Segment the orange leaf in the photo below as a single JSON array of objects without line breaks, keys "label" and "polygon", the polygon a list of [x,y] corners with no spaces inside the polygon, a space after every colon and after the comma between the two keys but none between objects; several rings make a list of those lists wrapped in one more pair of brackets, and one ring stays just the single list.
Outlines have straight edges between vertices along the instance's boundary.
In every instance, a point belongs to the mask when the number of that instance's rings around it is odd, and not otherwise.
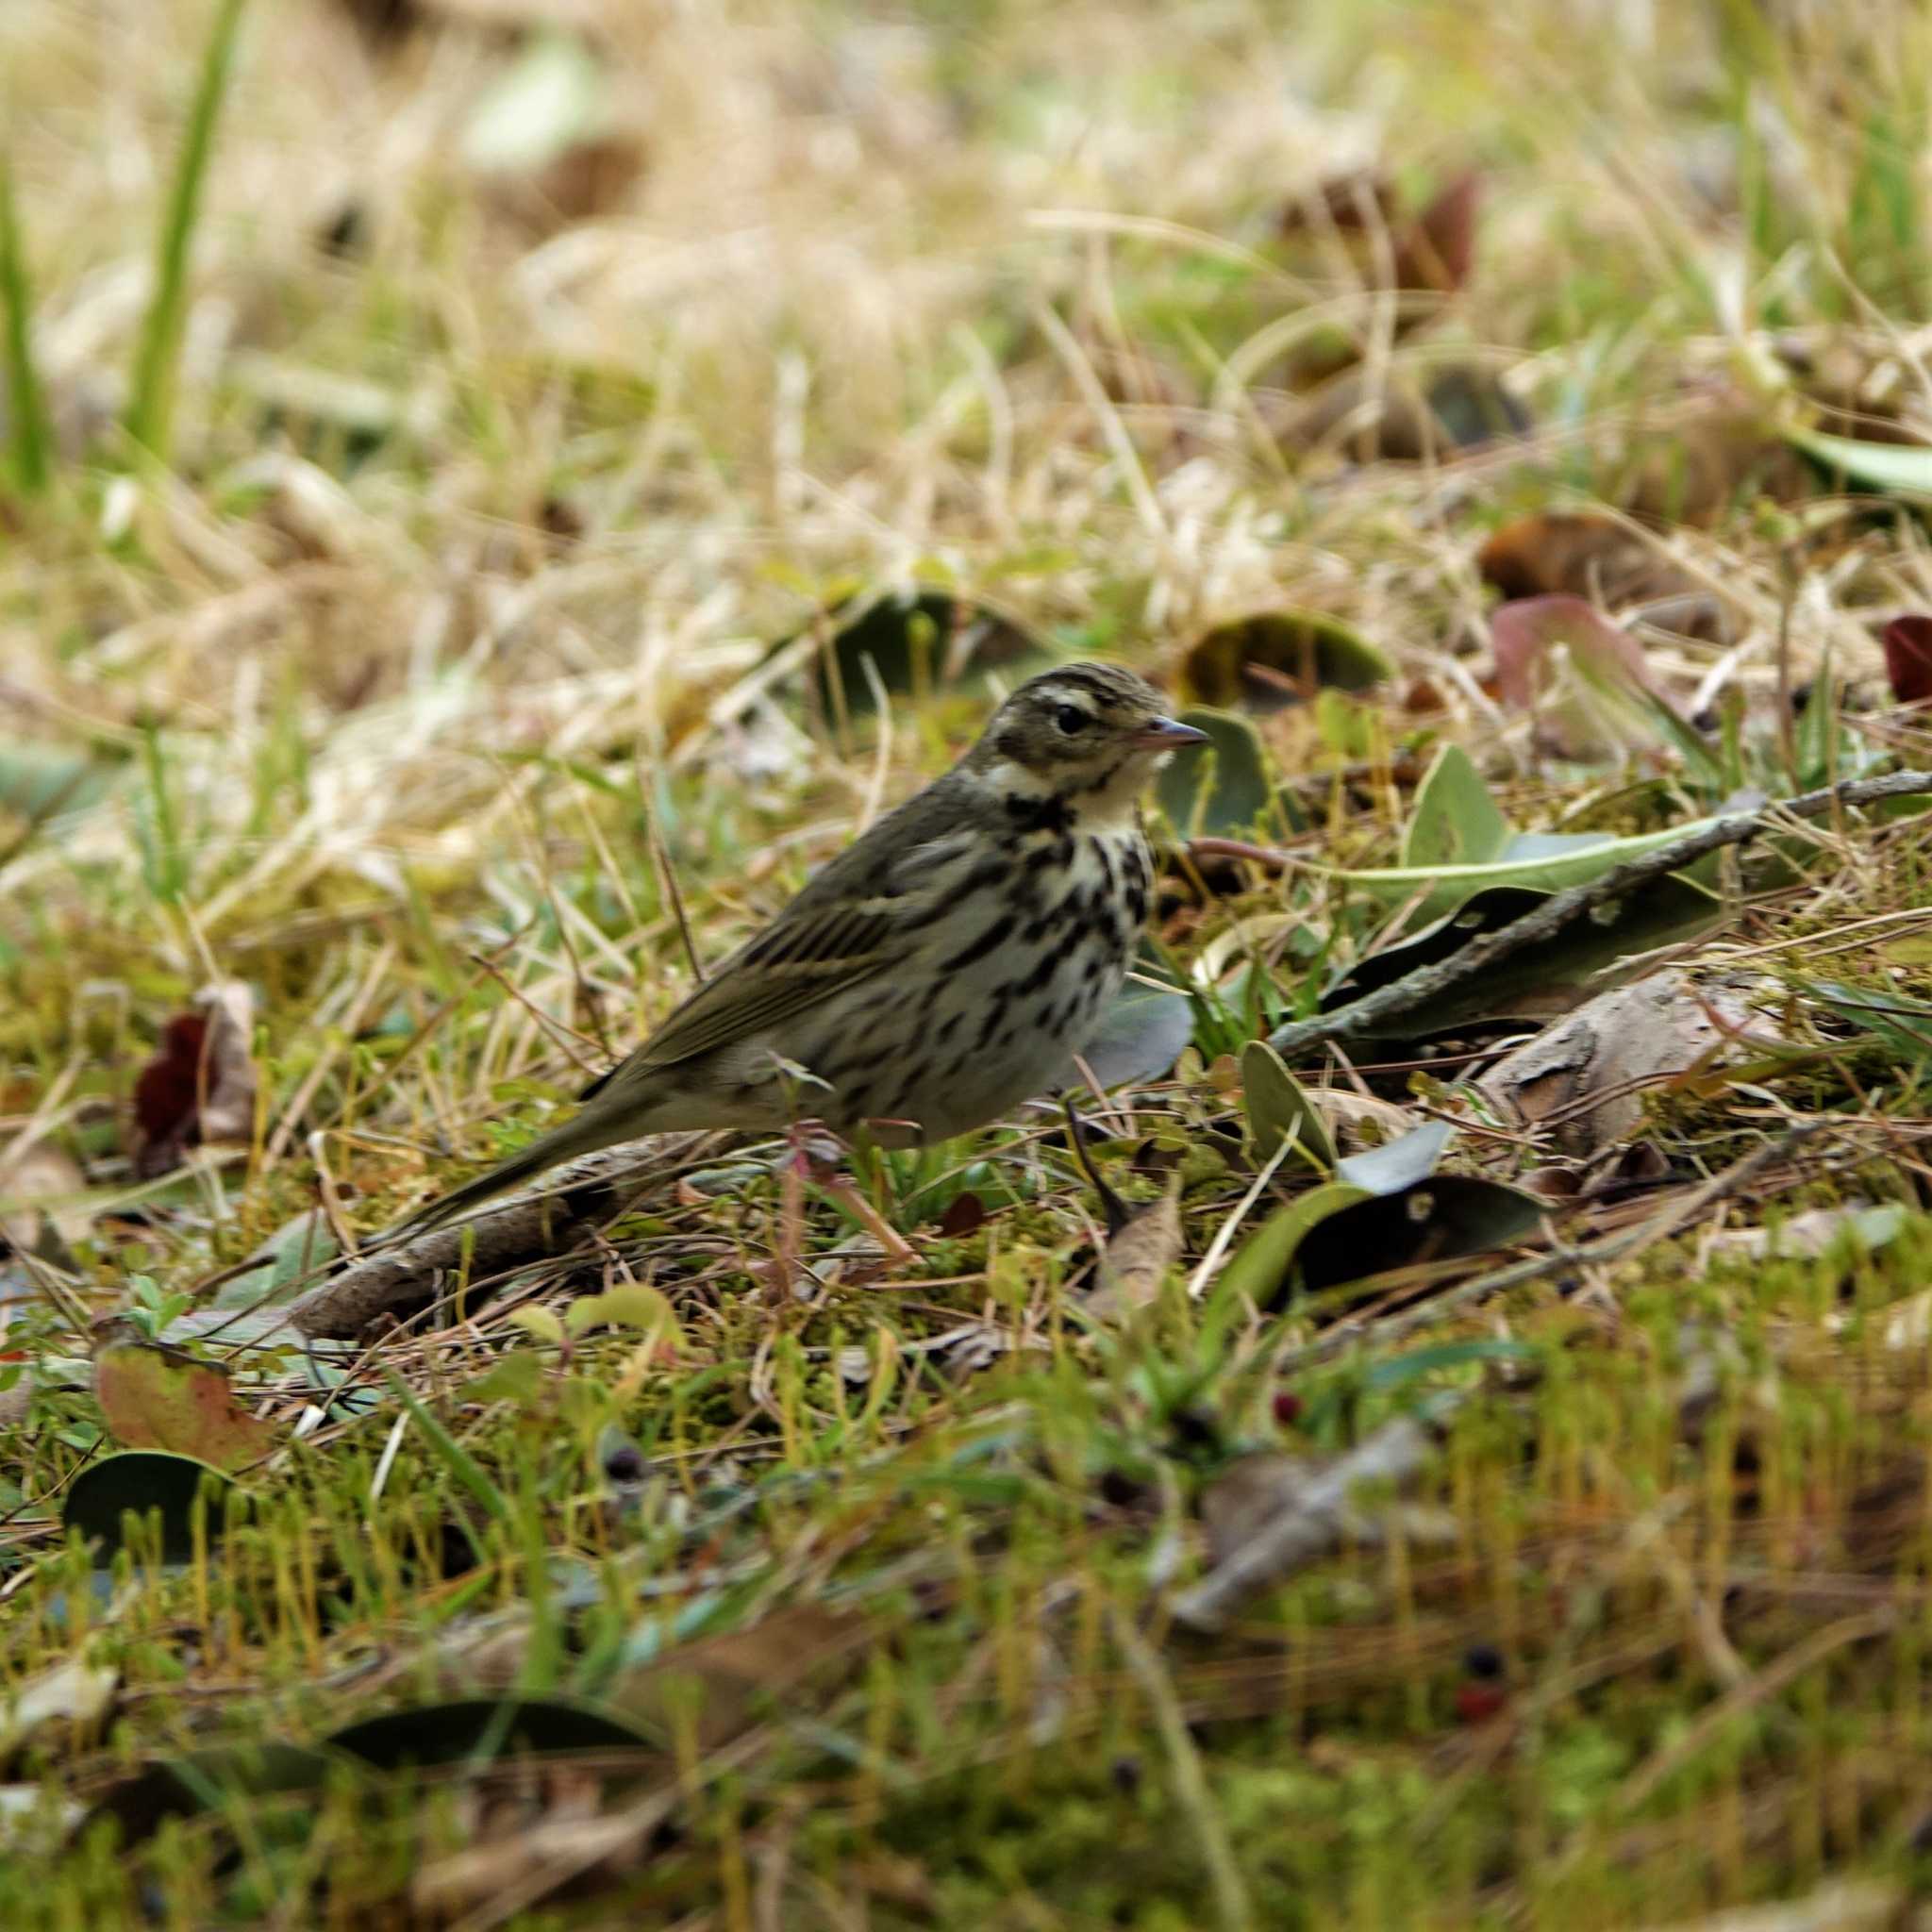
[{"label": "orange leaf", "polygon": [[262,1457],[274,1444],[275,1433],[268,1424],[246,1415],[235,1402],[226,1374],[216,1365],[201,1361],[176,1349],[144,1341],[127,1319],[116,1316],[97,1324],[93,1355],[93,1388],[109,1432],[125,1447],[158,1449],[196,1458],[225,1472]]}]

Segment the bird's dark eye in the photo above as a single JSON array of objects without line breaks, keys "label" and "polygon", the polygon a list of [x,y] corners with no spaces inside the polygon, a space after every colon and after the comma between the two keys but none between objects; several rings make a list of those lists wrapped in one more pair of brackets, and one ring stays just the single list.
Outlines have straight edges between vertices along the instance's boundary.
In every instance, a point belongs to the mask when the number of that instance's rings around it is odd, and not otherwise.
[{"label": "bird's dark eye", "polygon": [[1061,733],[1072,736],[1086,728],[1090,721],[1088,714],[1079,708],[1069,704],[1064,704],[1056,708],[1054,715],[1055,724]]}]

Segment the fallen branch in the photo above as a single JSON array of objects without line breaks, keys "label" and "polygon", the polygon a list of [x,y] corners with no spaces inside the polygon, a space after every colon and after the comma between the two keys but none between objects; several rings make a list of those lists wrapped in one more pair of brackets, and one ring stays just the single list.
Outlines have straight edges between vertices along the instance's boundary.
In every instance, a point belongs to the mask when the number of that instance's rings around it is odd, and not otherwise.
[{"label": "fallen branch", "polygon": [[358,1338],[376,1318],[414,1312],[433,1299],[460,1274],[475,1281],[519,1264],[558,1253],[586,1226],[618,1212],[633,1193],[641,1164],[657,1172],[666,1165],[635,1142],[587,1157],[559,1170],[541,1193],[514,1197],[472,1218],[348,1261],[334,1276],[292,1304],[288,1314],[292,1326],[311,1340]]},{"label": "fallen branch", "polygon": [[1381,1482],[1401,1486],[1419,1472],[1437,1441],[1438,1430],[1407,1415],[1389,1423],[1307,1481],[1291,1507],[1274,1515],[1224,1561],[1173,1601],[1172,1613],[1176,1622],[1201,1632],[1220,1629],[1229,1612],[1241,1603],[1340,1549],[1349,1530],[1351,1494],[1360,1484]]},{"label": "fallen branch", "polygon": [[1741,844],[1790,819],[1808,820],[1889,798],[1932,792],[1932,773],[1912,771],[1845,782],[1746,812],[1729,814],[1673,842],[1629,859],[1591,881],[1559,891],[1510,924],[1475,940],[1446,959],[1420,969],[1329,1013],[1280,1026],[1268,1042],[1286,1058],[1333,1041],[1351,1041],[1383,1027],[1386,1022],[1481,976],[1512,954],[1548,939],[1595,908],[1727,846]]}]

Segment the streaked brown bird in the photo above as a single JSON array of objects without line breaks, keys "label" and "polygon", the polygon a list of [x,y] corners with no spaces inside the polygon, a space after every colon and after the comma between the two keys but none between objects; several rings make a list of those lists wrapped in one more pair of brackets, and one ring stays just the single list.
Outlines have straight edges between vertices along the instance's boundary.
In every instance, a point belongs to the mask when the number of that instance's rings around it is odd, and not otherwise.
[{"label": "streaked brown bird", "polygon": [[1055,1082],[1121,987],[1149,908],[1153,867],[1138,812],[1141,791],[1171,752],[1206,735],[1163,714],[1161,695],[1136,673],[1099,662],[1074,662],[1033,677],[1006,699],[976,743],[952,770],[883,818],[827,865],[625,1060],[584,1091],[582,1111],[491,1171],[427,1205],[395,1232],[421,1234],[563,1161],[653,1132],[726,1128],[770,1130],[812,1118],[841,1134],[863,1124],[890,1145],[946,1140],[987,1124]]}]

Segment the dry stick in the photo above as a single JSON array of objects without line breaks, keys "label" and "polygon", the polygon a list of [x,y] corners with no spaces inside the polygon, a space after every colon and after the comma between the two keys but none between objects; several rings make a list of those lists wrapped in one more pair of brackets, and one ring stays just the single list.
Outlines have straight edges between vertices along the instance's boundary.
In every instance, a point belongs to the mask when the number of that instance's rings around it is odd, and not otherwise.
[{"label": "dry stick", "polygon": [[1276,1028],[1268,1042],[1286,1058],[1329,1042],[1360,1039],[1394,1017],[1475,979],[1516,952],[1548,939],[1591,910],[1724,847],[1742,843],[1788,819],[1815,819],[1838,809],[1893,797],[1932,792],[1932,773],[1912,771],[1845,782],[1749,811],[1730,814],[1673,842],[1629,859],[1591,881],[1558,892],[1510,924],[1475,940],[1446,959],[1419,969],[1333,1012]]},{"label": "dry stick", "polygon": [[352,1259],[334,1276],[290,1305],[287,1318],[299,1332],[312,1340],[356,1338],[373,1319],[430,1299],[437,1275],[467,1266],[472,1281],[514,1264],[554,1256],[588,1224],[618,1211],[637,1189],[640,1169],[648,1163],[653,1174],[675,1163],[669,1158],[653,1158],[662,1149],[632,1143],[585,1157],[556,1171],[541,1193],[516,1195],[473,1218]]}]

